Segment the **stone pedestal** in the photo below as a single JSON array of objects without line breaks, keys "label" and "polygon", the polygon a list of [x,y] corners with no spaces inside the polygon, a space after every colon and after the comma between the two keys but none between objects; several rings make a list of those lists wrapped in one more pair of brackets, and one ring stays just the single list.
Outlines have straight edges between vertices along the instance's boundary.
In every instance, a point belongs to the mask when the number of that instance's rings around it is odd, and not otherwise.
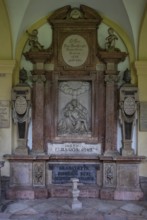
[{"label": "stone pedestal", "polygon": [[31,105],[31,89],[26,83],[20,84],[22,83],[18,84],[12,89],[12,99],[13,113],[12,115],[14,123],[17,125],[17,146],[14,152],[15,154],[22,155],[28,155],[28,148],[27,143],[28,133],[28,129],[31,117],[30,111]]},{"label": "stone pedestal", "polygon": [[[83,197],[92,198],[96,198],[116,200],[139,200],[143,198],[143,193],[140,188],[139,181],[139,173],[138,171],[139,165],[144,158],[142,157],[133,156],[129,157],[117,156],[114,157],[102,156],[95,158],[91,158],[86,157],[81,160],[81,157],[61,157],[51,157],[46,155],[34,156],[28,155],[24,156],[16,155],[6,155],[5,158],[9,160],[10,164],[10,188],[6,191],[7,199],[29,199],[55,197],[68,197],[72,198],[71,187],[71,181],[60,184],[53,183],[53,176],[55,176],[57,170],[54,171],[49,169],[51,164],[59,164],[63,165],[65,159],[68,167],[68,163],[73,164],[82,162],[82,164],[90,164],[92,161],[99,162],[99,166],[100,170],[97,171],[97,182],[90,184],[86,184],[82,182],[82,178],[84,177],[89,179],[90,175],[88,169],[88,165],[84,168],[79,165],[80,171],[82,167],[81,176],[81,181],[77,190],[77,178],[74,178],[73,189],[73,209],[79,208],[83,207],[78,200],[78,196]],[[68,175],[69,171],[70,173],[74,172],[66,170],[66,165],[63,166],[60,169],[57,177],[60,179],[63,172]],[[78,167],[76,166],[75,172],[77,172]]]},{"label": "stone pedestal", "polygon": [[133,85],[128,83],[123,85],[120,90],[120,97],[119,104],[120,108],[119,113],[119,117],[122,130],[122,145],[121,154],[124,156],[132,156],[136,154],[132,148],[132,145],[133,131],[135,127],[137,119],[138,107],[138,91],[137,87],[133,86]]},{"label": "stone pedestal", "polygon": [[144,157],[130,156],[132,157],[127,156],[123,156],[109,157],[104,156],[99,159],[103,161],[103,185],[101,189],[100,190],[100,198],[104,199],[117,200],[139,200],[143,198],[143,193],[140,187],[139,182],[139,166],[140,162],[144,159]]},{"label": "stone pedestal", "polygon": [[132,149],[132,141],[130,140],[126,140],[122,141],[123,148],[121,150],[121,155],[124,156],[131,156],[135,155],[134,149]]},{"label": "stone pedestal", "polygon": [[79,181],[79,179],[73,178],[71,180],[73,184],[72,193],[73,200],[72,201],[72,210],[82,209],[80,208],[82,208],[82,204],[78,199],[80,191],[79,189],[78,191],[77,185]]},{"label": "stone pedestal", "polygon": [[28,151],[29,153],[27,145],[27,140],[18,139],[17,141],[18,145],[18,146],[15,150],[15,154],[18,155],[28,155]]}]

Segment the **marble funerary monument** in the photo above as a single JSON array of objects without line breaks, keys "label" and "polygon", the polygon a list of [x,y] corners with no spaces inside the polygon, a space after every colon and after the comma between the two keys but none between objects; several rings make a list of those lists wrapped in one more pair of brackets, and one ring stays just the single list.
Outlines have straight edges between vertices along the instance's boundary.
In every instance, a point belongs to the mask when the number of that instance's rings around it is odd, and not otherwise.
[{"label": "marble funerary monument", "polygon": [[[32,79],[33,85],[31,89],[23,80],[24,72],[22,75],[21,82],[13,88],[12,94],[13,112],[13,120],[16,125],[18,130],[17,147],[12,155],[5,155],[5,157],[10,163],[10,169],[11,173],[10,182],[10,186],[7,192],[7,197],[12,199],[19,198],[25,198],[32,199],[37,198],[60,197],[67,197],[71,196],[71,178],[79,178],[80,196],[87,197],[98,197],[103,199],[130,200],[138,200],[142,198],[143,194],[140,188],[138,167],[143,158],[136,155],[132,147],[132,135],[133,129],[136,119],[138,102],[137,87],[133,86],[129,80],[119,88],[118,85],[118,64],[126,59],[127,54],[114,47],[117,39],[113,33],[113,29],[109,29],[109,35],[106,44],[106,48],[102,49],[98,44],[98,28],[102,21],[102,19],[96,11],[82,4],[79,8],[72,8],[69,6],[64,7],[54,12],[48,19],[49,24],[52,26],[53,34],[52,46],[46,49],[38,41],[37,37],[38,31],[34,30],[31,34],[28,32],[28,42],[30,49],[24,53],[26,60],[33,63]],[[117,149],[117,127],[118,121],[121,125],[122,131],[122,148],[119,153]],[[32,148],[30,151],[27,146],[27,140],[28,126],[31,119],[32,121]],[[44,68],[46,63],[54,63],[54,70],[48,70]],[[29,110],[32,109],[32,117]]]}]

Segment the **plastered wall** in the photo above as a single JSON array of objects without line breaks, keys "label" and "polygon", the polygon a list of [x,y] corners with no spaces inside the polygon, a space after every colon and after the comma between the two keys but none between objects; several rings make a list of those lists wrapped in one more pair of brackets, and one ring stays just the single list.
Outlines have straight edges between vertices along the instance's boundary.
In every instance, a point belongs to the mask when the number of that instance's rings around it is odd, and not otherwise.
[{"label": "plastered wall", "polygon": [[[147,31],[147,8],[146,8],[144,16],[141,27],[140,28],[140,35],[138,47],[138,60],[135,61],[135,65],[138,78],[138,82],[139,98],[140,102],[147,102],[147,51],[146,47]],[[141,155],[146,156],[147,158],[147,132],[140,131],[138,128],[138,154]],[[140,165],[140,176],[146,176],[147,178],[147,160],[143,160],[145,161]]]},{"label": "plastered wall", "polygon": [[[12,59],[12,54],[11,35],[9,21],[5,7],[3,0],[0,0],[0,28],[1,32],[0,37],[0,101],[7,101],[10,107],[11,94],[12,82],[12,76],[15,65],[15,61],[13,60]],[[6,154],[11,153],[12,141],[12,129],[11,118],[9,121],[9,126],[6,128],[0,128],[0,160],[3,160],[3,155]],[[9,165],[7,161],[6,161],[4,166],[1,170],[2,175],[9,175]],[[9,109],[9,113],[11,116],[11,106]]]}]

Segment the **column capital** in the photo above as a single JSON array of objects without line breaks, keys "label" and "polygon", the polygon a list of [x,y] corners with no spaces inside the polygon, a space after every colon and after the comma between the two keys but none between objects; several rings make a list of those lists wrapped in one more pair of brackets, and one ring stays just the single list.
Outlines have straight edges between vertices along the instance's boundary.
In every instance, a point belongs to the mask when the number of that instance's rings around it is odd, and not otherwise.
[{"label": "column capital", "polygon": [[118,64],[120,62],[124,61],[127,55],[127,54],[126,52],[114,51],[100,51],[98,52],[98,56],[104,63],[108,64],[109,63],[113,63]]},{"label": "column capital", "polygon": [[35,84],[35,82],[41,83],[46,81],[46,79],[45,75],[41,74],[43,75],[34,75],[32,76],[32,80]]},{"label": "column capital", "polygon": [[30,51],[23,54],[25,56],[26,60],[28,60],[32,62],[34,64],[38,63],[42,63],[44,64],[52,58],[52,54],[51,51]]},{"label": "column capital", "polygon": [[107,83],[114,84],[112,83],[117,83],[118,81],[118,75],[114,75],[109,74],[105,75],[105,82]]}]

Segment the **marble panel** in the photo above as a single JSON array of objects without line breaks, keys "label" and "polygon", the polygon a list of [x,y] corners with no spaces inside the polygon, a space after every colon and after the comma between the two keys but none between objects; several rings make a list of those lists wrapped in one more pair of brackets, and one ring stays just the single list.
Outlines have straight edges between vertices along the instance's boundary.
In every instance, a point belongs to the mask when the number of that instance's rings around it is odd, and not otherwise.
[{"label": "marble panel", "polygon": [[56,144],[48,143],[48,155],[82,155],[80,154],[85,155],[100,155],[101,153],[101,144],[93,144],[77,143],[70,143]]},{"label": "marble panel", "polygon": [[32,184],[32,163],[28,162],[11,162],[10,170],[11,174],[10,183],[11,186],[23,186],[23,187],[27,186],[31,186]]},{"label": "marble panel", "polygon": [[45,163],[43,162],[34,162],[33,165],[33,186],[45,186]]},{"label": "marble panel", "polygon": [[135,190],[139,189],[139,177],[138,168],[138,164],[118,164],[117,167],[117,189]]}]

